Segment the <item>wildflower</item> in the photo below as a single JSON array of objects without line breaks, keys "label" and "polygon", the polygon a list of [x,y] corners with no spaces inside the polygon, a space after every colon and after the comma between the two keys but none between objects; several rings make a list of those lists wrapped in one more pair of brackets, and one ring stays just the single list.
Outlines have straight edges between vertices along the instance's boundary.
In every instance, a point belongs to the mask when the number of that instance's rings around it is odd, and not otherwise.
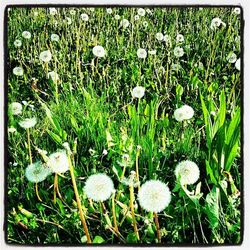
[{"label": "wildflower", "polygon": [[139,20],[140,16],[139,18],[139,15],[135,15],[134,18],[135,21]]},{"label": "wildflower", "polygon": [[14,41],[14,45],[17,49],[17,47],[21,47],[22,45],[22,41],[20,40],[16,40]]},{"label": "wildflower", "polygon": [[176,42],[179,43],[180,42],[184,42],[184,36],[182,34],[178,34],[176,38]]},{"label": "wildflower", "polygon": [[21,104],[17,102],[12,102],[9,107],[12,114],[14,115],[18,115],[22,113],[22,104]]},{"label": "wildflower", "polygon": [[171,38],[167,33],[165,36],[164,34],[163,41],[165,41],[166,43],[170,43],[171,39]]},{"label": "wildflower", "polygon": [[135,171],[131,171],[129,177],[127,178],[123,177],[123,179],[121,181],[124,185],[129,186],[138,187],[140,184],[140,182],[136,181],[136,173]]},{"label": "wildflower", "polygon": [[239,15],[241,13],[241,9],[237,7],[235,9],[234,7],[233,13],[237,15]]},{"label": "wildflower", "polygon": [[114,19],[115,17],[115,20],[119,20],[120,19],[120,15],[115,15]]},{"label": "wildflower", "polygon": [[162,41],[164,37],[162,33],[158,32],[159,33],[155,33],[157,34],[155,35],[157,40],[160,41]]},{"label": "wildflower", "polygon": [[71,18],[67,17],[66,16],[66,20],[68,25],[72,24],[72,22]]},{"label": "wildflower", "polygon": [[39,56],[40,60],[42,60],[44,62],[48,62],[52,59],[52,55],[50,51],[51,50],[47,50],[45,51],[44,51],[40,53],[40,58]]},{"label": "wildflower", "polygon": [[120,25],[124,28],[125,28],[129,27],[130,23],[127,19],[122,19],[120,23]]},{"label": "wildflower", "polygon": [[221,26],[221,23],[224,27],[225,26],[227,25],[223,22],[222,21],[219,17],[215,17],[217,18],[213,18],[211,22],[210,28],[213,30]]},{"label": "wildflower", "polygon": [[147,53],[145,49],[140,48],[137,50],[137,54],[138,58],[146,59],[145,58],[147,57]]},{"label": "wildflower", "polygon": [[107,8],[106,10],[108,14],[112,14],[112,8]]},{"label": "wildflower", "polygon": [[54,41],[58,42],[60,38],[59,39],[59,35],[55,34],[52,34],[51,36],[51,40]]},{"label": "wildflower", "polygon": [[[64,142],[62,145],[66,150],[67,153],[71,155],[72,153],[72,151],[71,150],[68,142]],[[73,142],[76,143],[76,140]]]},{"label": "wildflower", "polygon": [[17,76],[22,76],[23,74],[23,68],[19,67],[15,67],[13,70],[13,74]]},{"label": "wildflower", "polygon": [[139,16],[145,16],[145,12],[146,13],[144,9],[143,8],[139,8],[137,12]]},{"label": "wildflower", "polygon": [[177,57],[182,57],[184,55],[184,51],[183,48],[182,48],[178,46],[174,48],[174,55]]},{"label": "wildflower", "polygon": [[158,180],[152,180],[145,182],[141,187],[138,194],[138,199],[140,204],[142,208],[149,212],[153,212],[158,213],[162,211],[169,205],[171,198],[171,194],[169,189],[167,185],[164,183]]},{"label": "wildflower", "polygon": [[12,127],[10,127],[9,129],[8,127],[8,132],[11,133],[15,133],[16,132],[16,128]]},{"label": "wildflower", "polygon": [[176,120],[180,122],[180,121],[187,120],[192,118],[194,114],[194,112],[193,108],[187,105],[184,105],[180,108],[176,109],[174,113],[174,117]]},{"label": "wildflower", "polygon": [[105,51],[103,47],[98,45],[99,46],[95,46],[92,51],[93,51],[93,54],[97,57],[104,57],[105,55]]},{"label": "wildflower", "polygon": [[229,63],[235,63],[237,59],[237,57],[235,53],[234,52],[230,52],[227,57],[228,58],[226,58]]},{"label": "wildflower", "polygon": [[37,122],[37,120],[34,116],[33,118],[27,118],[19,122],[19,124],[22,128],[27,129],[35,126]]},{"label": "wildflower", "polygon": [[52,172],[57,173],[63,173],[69,170],[69,164],[67,155],[65,150],[62,150],[51,154],[48,158],[47,165],[51,170]]},{"label": "wildflower", "polygon": [[136,86],[138,87],[133,88],[132,93],[132,97],[135,98],[139,98],[139,99],[143,97],[145,94],[145,88],[140,86]]},{"label": "wildflower", "polygon": [[22,33],[22,37],[26,39],[30,39],[31,37],[31,33],[28,31],[23,31]]},{"label": "wildflower", "polygon": [[240,71],[241,69],[241,67],[240,58],[236,60],[238,61],[235,62],[235,65],[236,69]]},{"label": "wildflower", "polygon": [[84,21],[88,21],[89,20],[89,16],[85,13],[81,14],[81,19]]},{"label": "wildflower", "polygon": [[149,53],[148,54],[152,55],[156,55],[156,50],[151,50],[147,52]]},{"label": "wildflower", "polygon": [[76,14],[76,10],[72,9],[71,8],[70,13],[71,15],[75,15]]},{"label": "wildflower", "polygon": [[59,80],[59,76],[56,72],[52,71],[48,73],[48,78],[51,78],[53,82],[55,82]]},{"label": "wildflower", "polygon": [[175,172],[176,177],[180,182],[183,185],[189,184],[193,184],[198,180],[200,172],[198,166],[193,162],[188,160],[180,162],[176,167]]},{"label": "wildflower", "polygon": [[56,8],[52,7],[53,8],[49,8],[49,11],[50,15],[54,15],[53,16],[57,14],[57,12]]},{"label": "wildflower", "polygon": [[29,165],[28,166],[25,171],[25,175],[27,179],[31,182],[36,183],[40,182],[46,179],[47,176],[51,173],[49,168],[47,167],[39,161],[34,163],[33,163]]},{"label": "wildflower", "polygon": [[87,180],[85,184],[84,190],[88,198],[92,199],[95,201],[104,201],[108,199],[111,195],[113,193],[114,187],[113,181],[112,181],[110,177],[105,174],[99,173],[97,174],[91,175]]},{"label": "wildflower", "polygon": [[145,28],[148,27],[148,22],[147,21],[143,21],[143,25]]}]

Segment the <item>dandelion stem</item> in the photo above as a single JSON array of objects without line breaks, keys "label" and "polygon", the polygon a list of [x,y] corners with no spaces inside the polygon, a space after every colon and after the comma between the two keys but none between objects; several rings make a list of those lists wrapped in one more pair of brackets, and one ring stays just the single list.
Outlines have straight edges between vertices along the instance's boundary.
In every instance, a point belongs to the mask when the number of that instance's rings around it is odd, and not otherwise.
[{"label": "dandelion stem", "polygon": [[139,234],[136,222],[134,210],[134,190],[133,185],[130,185],[129,190],[130,188],[130,206],[132,218],[133,222],[134,230],[136,236],[139,241],[140,239]]},{"label": "dandelion stem", "polygon": [[114,227],[117,234],[119,233],[117,222],[116,218],[115,207],[115,192],[112,196],[112,210],[114,223]]},{"label": "dandelion stem", "polygon": [[46,79],[48,79],[48,62],[46,62],[45,65],[46,75]]},{"label": "dandelion stem", "polygon": [[157,232],[158,243],[161,243],[161,235],[159,222],[157,213],[155,211],[154,213],[155,222],[156,226]]},{"label": "dandelion stem", "polygon": [[137,149],[136,158],[136,179],[138,187],[137,185],[138,188],[138,192],[140,190],[139,177],[139,161],[140,149]]},{"label": "dandelion stem", "polygon": [[56,203],[56,195],[58,183],[58,176],[55,172],[54,181],[54,198],[53,201],[55,205]]},{"label": "dandelion stem", "polygon": [[31,150],[30,135],[29,128],[27,128],[27,132],[28,146],[29,156],[30,160],[30,164],[32,164],[32,155]]},{"label": "dandelion stem", "polygon": [[78,191],[74,174],[74,170],[70,157],[69,153],[68,155],[68,159],[70,172],[73,186],[76,199],[80,216],[80,217],[83,227],[85,233],[87,238],[87,243],[92,243],[88,229],[85,217],[83,211],[82,206],[79,195]]},{"label": "dandelion stem", "polygon": [[39,195],[38,188],[38,183],[35,183],[35,187],[36,195],[39,201],[42,202],[42,200]]}]

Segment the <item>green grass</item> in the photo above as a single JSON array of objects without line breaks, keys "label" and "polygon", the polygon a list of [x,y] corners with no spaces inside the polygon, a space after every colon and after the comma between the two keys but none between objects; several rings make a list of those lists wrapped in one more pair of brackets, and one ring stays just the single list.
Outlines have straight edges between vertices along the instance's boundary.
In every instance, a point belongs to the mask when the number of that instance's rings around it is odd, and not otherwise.
[{"label": "green grass", "polygon": [[[138,163],[141,184],[150,179],[159,179],[168,185],[172,194],[171,204],[158,214],[161,230],[162,242],[166,244],[198,243],[203,244],[220,244],[225,243],[236,244],[241,242],[241,204],[240,199],[242,162],[240,153],[241,95],[241,75],[233,63],[228,63],[227,56],[232,51],[240,58],[240,43],[238,38],[241,34],[240,15],[236,15],[231,8],[155,8],[138,20],[133,20],[138,9],[128,7],[113,8],[112,14],[108,14],[105,7],[93,10],[75,7],[76,15],[70,15],[70,8],[60,8],[55,16],[50,15],[48,8],[11,8],[8,13],[7,56],[8,78],[8,103],[26,101],[34,106],[34,111],[28,106],[24,107],[22,114],[15,116],[8,111],[8,128],[15,127],[17,132],[8,134],[7,199],[7,243],[24,244],[86,244],[86,238],[81,224],[69,171],[64,174],[65,178],[59,177],[59,185],[63,200],[57,198],[57,203],[53,204],[53,191],[54,175],[48,176],[46,180],[38,184],[41,203],[36,197],[34,185],[25,178],[25,169],[30,163],[26,131],[17,124],[25,117],[37,117],[38,123],[30,129],[32,161],[43,160],[36,147],[45,150],[50,154],[63,148],[62,144],[67,141],[74,152],[73,163],[81,203],[86,207],[85,213],[91,237],[95,243],[121,244],[126,243],[157,243],[157,233],[152,214],[145,211],[139,206],[135,187],[135,215],[140,236],[140,242],[135,238],[129,205],[129,188],[121,183],[123,168],[121,164],[123,155],[128,153],[130,160],[125,172],[125,177],[129,177],[131,170],[135,171],[137,146],[141,146]],[[87,176],[100,172],[112,177],[118,195],[115,200],[115,211],[121,238],[116,237],[108,228],[98,202],[91,205],[83,189]],[[188,186],[189,193],[177,182],[174,172],[176,165],[183,160],[193,160],[200,168],[200,179],[194,184]],[[57,85],[46,77],[46,65],[39,60],[40,52],[50,49],[53,58],[48,64],[48,70],[57,72],[60,79]],[[184,104],[191,106],[194,110],[194,117],[186,122],[178,122],[174,119],[173,112]],[[145,87],[145,95],[140,101],[132,98],[131,91],[136,85]],[[104,46],[106,57],[96,59],[91,50],[96,45]],[[138,48],[157,51],[156,55],[147,55],[146,59],[139,59],[136,53]],[[154,38],[157,32],[170,35],[172,41],[168,44]],[[225,24],[212,31],[210,24],[214,17],[220,17]],[[113,18],[117,14],[131,22],[127,29],[120,28],[120,21]],[[184,57],[177,58],[172,51],[178,45],[184,49]],[[112,203],[111,198],[104,202],[113,224]],[[24,76],[17,76],[12,73],[13,67],[23,67]],[[27,40],[22,37],[23,30],[31,31],[32,38]],[[58,42],[51,41],[50,36],[53,32],[61,36]],[[176,44],[176,34],[182,34],[186,41]],[[79,16],[83,13],[89,14],[89,21],[84,23]],[[22,40],[22,46],[16,49],[13,42],[17,39]],[[69,16],[73,22],[69,25],[63,20]],[[143,21],[147,21],[149,26],[143,27]],[[178,65],[178,70],[173,69],[173,65]],[[102,154],[106,148],[108,155]],[[201,62],[204,67],[198,67]]]}]

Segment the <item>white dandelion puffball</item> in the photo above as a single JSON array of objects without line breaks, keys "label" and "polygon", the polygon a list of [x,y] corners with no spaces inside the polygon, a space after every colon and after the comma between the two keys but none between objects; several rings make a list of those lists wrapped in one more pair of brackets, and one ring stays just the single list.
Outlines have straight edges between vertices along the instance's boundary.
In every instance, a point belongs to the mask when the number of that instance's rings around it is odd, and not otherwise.
[{"label": "white dandelion puffball", "polygon": [[51,54],[50,50],[45,50],[47,51],[44,51],[40,53],[40,57],[39,57],[41,61],[45,62],[49,62],[52,58],[52,54]]},{"label": "white dandelion puffball", "polygon": [[174,118],[178,121],[188,120],[192,118],[194,114],[194,112],[193,108],[187,105],[183,105],[182,107],[175,110],[174,114]]},{"label": "white dandelion puffball", "polygon": [[135,22],[136,21],[140,19],[139,15],[135,15],[134,18]]},{"label": "white dandelion puffball", "polygon": [[235,53],[234,52],[230,52],[227,57],[228,58],[226,58],[229,63],[235,63],[237,59],[237,57]]},{"label": "white dandelion puffball", "polygon": [[139,8],[137,12],[139,16],[145,16],[146,11],[142,8]]},{"label": "white dandelion puffball", "polygon": [[17,48],[22,46],[22,41],[20,40],[15,40],[14,42],[14,46]]},{"label": "white dandelion puffball", "polygon": [[117,14],[114,16],[115,20],[119,20],[120,19],[120,15]]},{"label": "white dandelion puffball", "polygon": [[234,7],[233,13],[237,15],[239,15],[241,13],[241,9],[237,7],[235,9]]},{"label": "white dandelion puffball", "polygon": [[163,41],[165,41],[166,43],[170,43],[171,39],[170,35],[166,34],[165,36],[164,34]]},{"label": "white dandelion puffball", "polygon": [[22,76],[23,74],[23,68],[19,67],[15,67],[13,70],[13,74],[17,76]]},{"label": "white dandelion puffball", "polygon": [[94,47],[92,51],[93,51],[93,54],[97,57],[104,57],[105,55],[105,51],[103,47],[99,45],[98,45]]},{"label": "white dandelion puffball", "polygon": [[210,28],[213,30],[221,26],[221,25],[226,26],[226,24],[218,17],[214,18],[213,18],[211,22]]},{"label": "white dandelion puffball", "polygon": [[129,27],[130,23],[127,19],[122,19],[120,23],[120,25],[124,28],[125,28]]},{"label": "white dandelion puffball", "polygon": [[148,22],[147,21],[143,21],[143,25],[145,28],[148,27]]},{"label": "white dandelion puffball", "polygon": [[66,20],[68,25],[72,24],[72,19],[68,17],[66,17]]},{"label": "white dandelion puffball", "polygon": [[37,120],[34,116],[33,118],[27,118],[19,122],[19,124],[22,128],[26,129],[31,128],[35,126],[37,122]]},{"label": "white dandelion puffball", "polygon": [[12,102],[9,106],[9,108],[12,114],[14,115],[18,115],[22,113],[22,104],[21,104],[17,102]]},{"label": "white dandelion puffball", "polygon": [[9,129],[8,127],[8,132],[11,133],[15,133],[16,132],[16,128],[12,127],[10,127]]},{"label": "white dandelion puffball", "polygon": [[238,61],[235,62],[235,65],[236,69],[240,71],[241,67],[240,58],[236,60]]},{"label": "white dandelion puffball", "polygon": [[178,46],[174,48],[174,55],[177,57],[182,57],[184,55],[184,51],[183,48],[182,48]]},{"label": "white dandelion puffball", "polygon": [[200,172],[198,166],[193,162],[188,160],[180,162],[176,167],[175,172],[176,177],[180,182],[183,185],[190,184],[194,184],[199,178]]},{"label": "white dandelion puffball", "polygon": [[71,15],[75,15],[76,14],[76,10],[72,9],[71,8],[70,13]]},{"label": "white dandelion puffball", "polygon": [[177,43],[184,42],[184,36],[181,34],[177,34],[176,39],[176,41]]},{"label": "white dandelion puffball", "polygon": [[30,39],[31,37],[31,33],[28,31],[23,31],[22,33],[22,37],[26,39]]},{"label": "white dandelion puffball", "polygon": [[52,7],[53,8],[49,8],[49,11],[50,15],[54,15],[53,16],[57,14],[57,12],[56,8]]},{"label": "white dandelion puffball", "polygon": [[51,34],[51,40],[54,41],[58,42],[60,38],[59,39],[59,35],[55,34]]},{"label": "white dandelion puffball", "polygon": [[158,34],[157,32],[155,36],[158,41],[162,41],[164,39],[164,35],[160,32],[158,32]]},{"label": "white dandelion puffball", "polygon": [[40,182],[46,179],[47,176],[51,173],[50,169],[43,164],[39,161],[29,165],[28,166],[25,171],[25,175],[27,179],[31,182],[36,183]]},{"label": "white dandelion puffball", "polygon": [[52,71],[48,73],[48,78],[51,78],[53,82],[55,82],[59,80],[59,76],[56,72]]},{"label": "white dandelion puffball", "polygon": [[148,51],[148,54],[152,55],[156,55],[157,50],[156,52],[156,50],[152,50]]},{"label": "white dandelion puffball", "polygon": [[81,19],[84,21],[88,21],[89,20],[89,16],[85,13],[81,14]]},{"label": "white dandelion puffball", "polygon": [[137,54],[138,58],[145,59],[147,56],[147,51],[144,49],[140,48],[137,50]]},{"label": "white dandelion puffball", "polygon": [[169,204],[171,200],[171,194],[169,189],[167,185],[164,183],[158,180],[152,180],[145,182],[141,187],[138,194],[138,199],[141,207],[144,209],[149,212],[153,212],[158,213],[164,210]]},{"label": "white dandelion puffball", "polygon": [[112,8],[107,8],[106,11],[108,14],[112,14]]},{"label": "white dandelion puffball", "polygon": [[138,87],[133,88],[132,93],[132,97],[135,98],[139,98],[139,99],[143,97],[145,94],[145,88],[141,86],[136,86]]},{"label": "white dandelion puffball", "polygon": [[69,170],[69,164],[67,155],[65,150],[61,150],[61,151],[56,152],[49,155],[47,163],[48,167],[50,168],[52,172],[57,173],[64,173]]},{"label": "white dandelion puffball", "polygon": [[87,180],[85,184],[84,190],[88,198],[92,199],[95,201],[101,201],[101,202],[106,200],[110,197],[113,192],[114,188],[114,186],[113,182],[110,177],[105,174],[99,173],[97,174],[91,175]]}]

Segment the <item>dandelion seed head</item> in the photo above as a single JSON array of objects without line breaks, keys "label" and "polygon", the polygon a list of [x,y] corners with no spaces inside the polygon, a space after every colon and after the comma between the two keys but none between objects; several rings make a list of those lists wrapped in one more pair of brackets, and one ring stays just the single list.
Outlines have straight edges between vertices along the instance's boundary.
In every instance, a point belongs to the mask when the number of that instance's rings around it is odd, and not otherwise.
[{"label": "dandelion seed head", "polygon": [[59,39],[59,35],[55,34],[51,34],[51,40],[54,41],[58,42],[60,38]]},{"label": "dandelion seed head", "polygon": [[142,8],[139,8],[137,11],[138,15],[141,16],[145,16],[146,11]]},{"label": "dandelion seed head", "polygon": [[22,46],[22,41],[20,40],[15,40],[14,42],[14,46],[17,48]]},{"label": "dandelion seed head", "polygon": [[181,34],[177,34],[176,39],[176,41],[177,43],[184,42],[184,36]]},{"label": "dandelion seed head", "polygon": [[51,173],[50,169],[43,164],[39,161],[29,165],[28,166],[25,170],[25,175],[28,180],[33,183],[38,183],[46,179],[47,176]]},{"label": "dandelion seed head", "polygon": [[174,55],[177,57],[182,57],[184,55],[184,51],[183,48],[182,48],[178,46],[174,48]]},{"label": "dandelion seed head", "polygon": [[162,41],[164,39],[164,35],[160,32],[158,32],[158,34],[157,32],[155,36],[158,41]]},{"label": "dandelion seed head", "polygon": [[94,47],[92,51],[93,51],[93,54],[97,57],[104,57],[105,55],[105,51],[103,47],[98,45]]},{"label": "dandelion seed head", "polygon": [[242,70],[241,69],[241,64],[240,60],[242,59],[238,58],[240,59],[237,59],[236,63],[235,61],[235,66],[238,71]]},{"label": "dandelion seed head", "polygon": [[239,15],[241,13],[241,9],[237,7],[235,9],[234,7],[233,13],[237,15]]},{"label": "dandelion seed head", "polygon": [[81,14],[81,19],[84,21],[88,21],[89,20],[89,16],[85,13]]},{"label": "dandelion seed head", "polygon": [[22,76],[23,74],[23,68],[21,67],[15,67],[13,70],[13,74],[17,76]]},{"label": "dandelion seed head", "polygon": [[120,19],[120,15],[117,14],[114,16],[115,20],[119,20]]},{"label": "dandelion seed head", "polygon": [[69,164],[67,155],[65,150],[60,150],[60,151],[53,153],[48,157],[47,165],[51,170],[52,172],[57,173],[64,173],[69,170]]},{"label": "dandelion seed head", "polygon": [[228,58],[226,58],[229,63],[235,63],[237,59],[237,57],[235,53],[234,52],[230,52],[227,57]]},{"label": "dandelion seed head", "polygon": [[171,200],[171,194],[169,189],[167,185],[164,183],[158,180],[152,180],[145,182],[141,187],[138,194],[138,199],[140,204],[142,208],[149,212],[154,212],[158,213],[164,210],[169,204]]},{"label": "dandelion seed head", "polygon": [[126,19],[122,19],[120,23],[120,25],[124,28],[128,28],[130,26],[130,22]]},{"label": "dandelion seed head", "polygon": [[10,127],[9,129],[8,127],[8,132],[11,133],[15,133],[16,132],[16,128],[12,127]]},{"label": "dandelion seed head", "polygon": [[108,14],[112,14],[112,8],[107,8],[106,11]]},{"label": "dandelion seed head", "polygon": [[194,114],[194,112],[193,108],[187,105],[183,105],[183,106],[175,110],[174,114],[174,118],[178,121],[180,122],[184,120],[188,120],[192,118]]},{"label": "dandelion seed head", "polygon": [[71,8],[70,13],[71,15],[75,15],[76,14],[76,10],[72,9]]},{"label": "dandelion seed head", "polygon": [[134,18],[135,22],[136,21],[140,19],[139,15],[135,15]]},{"label": "dandelion seed head", "polygon": [[48,73],[48,78],[51,78],[52,81],[55,82],[59,80],[59,75],[54,71],[52,71]]},{"label": "dandelion seed head", "polygon": [[145,28],[148,27],[148,22],[147,21],[143,21],[143,25]]},{"label": "dandelion seed head", "polygon": [[218,17],[216,17],[212,19],[210,26],[211,29],[214,30],[222,25],[225,26],[227,25]]},{"label": "dandelion seed head", "polygon": [[22,104],[17,102],[12,102],[9,106],[9,108],[12,114],[14,115],[18,115],[22,113]]},{"label": "dandelion seed head", "polygon": [[40,53],[40,57],[39,57],[41,61],[45,62],[49,62],[52,58],[52,54],[51,54],[50,50],[45,50],[47,51],[44,51]]},{"label": "dandelion seed head", "polygon": [[68,25],[71,25],[72,23],[72,19],[70,17],[66,17],[66,21]]},{"label": "dandelion seed head", "polygon": [[28,31],[23,31],[22,33],[22,37],[26,39],[30,39],[31,37],[31,33]]},{"label": "dandelion seed head", "polygon": [[142,98],[145,94],[145,88],[141,86],[136,86],[138,87],[133,88],[132,93],[132,97],[134,98],[138,98],[138,99]]},{"label": "dandelion seed head", "polygon": [[145,49],[141,48],[140,47],[137,51],[137,54],[138,58],[145,59],[147,56],[147,51]]},{"label": "dandelion seed head", "polygon": [[54,15],[53,16],[57,14],[57,12],[56,8],[52,7],[48,9],[50,10],[49,11],[50,15]]},{"label": "dandelion seed head", "polygon": [[92,199],[95,201],[104,201],[108,199],[111,195],[113,193],[114,187],[113,181],[112,181],[110,177],[105,174],[101,173],[96,174],[92,175],[87,179],[87,180],[85,184],[84,190],[88,198]]},{"label": "dandelion seed head", "polygon": [[166,43],[170,43],[171,42],[171,38],[170,35],[166,34],[165,36],[164,34],[163,41],[165,41]]},{"label": "dandelion seed head", "polygon": [[194,184],[199,178],[200,172],[198,166],[193,162],[188,160],[180,162],[180,163],[176,166],[175,173],[177,179],[181,181],[179,182],[183,185],[188,184]]},{"label": "dandelion seed head", "polygon": [[36,117],[32,117],[34,118],[27,118],[19,122],[19,124],[22,128],[26,129],[34,127],[36,125],[37,121]]}]

